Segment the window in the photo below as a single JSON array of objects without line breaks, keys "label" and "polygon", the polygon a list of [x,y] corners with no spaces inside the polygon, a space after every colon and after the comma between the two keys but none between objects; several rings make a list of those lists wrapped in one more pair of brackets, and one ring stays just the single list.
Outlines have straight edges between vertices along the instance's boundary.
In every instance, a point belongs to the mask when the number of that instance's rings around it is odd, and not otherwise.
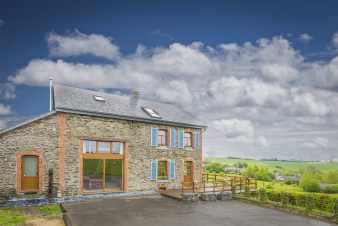
[{"label": "window", "polygon": [[98,96],[94,95],[93,97],[95,101],[104,102],[105,102],[105,100],[102,96]]},{"label": "window", "polygon": [[159,130],[158,131],[158,145],[163,146],[167,145],[166,144],[166,140],[167,132],[165,129],[161,129]]},{"label": "window", "polygon": [[168,178],[167,165],[167,161],[165,160],[163,161],[158,161],[158,170],[157,174],[158,180],[167,180]]},{"label": "window", "polygon": [[95,153],[96,151],[96,141],[85,140],[84,142],[83,149],[83,153]]},{"label": "window", "polygon": [[191,147],[192,145],[192,133],[190,132],[185,132],[184,135],[184,146]]},{"label": "window", "polygon": [[110,151],[110,142],[98,142],[98,152],[101,153],[109,153]]},{"label": "window", "polygon": [[119,142],[112,142],[112,153],[115,154],[123,154],[123,143]]},{"label": "window", "polygon": [[161,118],[161,117],[158,112],[153,109],[145,107],[142,107],[142,108],[150,117],[157,118]]},{"label": "window", "polygon": [[83,153],[90,154],[98,153],[99,154],[105,153],[120,154],[122,155],[124,150],[124,144],[123,142],[119,142],[113,141],[115,142],[104,141],[100,141],[84,140],[83,143]]}]

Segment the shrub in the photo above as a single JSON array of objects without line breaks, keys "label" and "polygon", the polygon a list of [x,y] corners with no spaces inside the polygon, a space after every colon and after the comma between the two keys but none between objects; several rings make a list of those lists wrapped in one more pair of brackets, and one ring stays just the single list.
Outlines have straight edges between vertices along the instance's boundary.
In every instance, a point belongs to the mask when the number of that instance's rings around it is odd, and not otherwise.
[{"label": "shrub", "polygon": [[267,167],[258,166],[254,165],[255,166],[248,166],[244,172],[244,175],[248,177],[253,178],[264,181],[272,181],[273,177],[273,175],[269,170]]},{"label": "shrub", "polygon": [[320,187],[319,180],[313,178],[309,175],[303,175],[300,181],[300,184],[299,184],[302,189],[307,192],[320,192]]},{"label": "shrub", "polygon": [[264,188],[260,188],[258,191],[258,197],[260,201],[265,202],[267,200],[267,196],[266,191]]},{"label": "shrub", "polygon": [[208,163],[206,166],[206,171],[210,173],[219,173],[224,172],[224,167],[227,165],[215,162],[211,162],[213,163]]},{"label": "shrub", "polygon": [[326,172],[323,176],[323,182],[329,184],[338,184],[338,170],[334,170]]}]

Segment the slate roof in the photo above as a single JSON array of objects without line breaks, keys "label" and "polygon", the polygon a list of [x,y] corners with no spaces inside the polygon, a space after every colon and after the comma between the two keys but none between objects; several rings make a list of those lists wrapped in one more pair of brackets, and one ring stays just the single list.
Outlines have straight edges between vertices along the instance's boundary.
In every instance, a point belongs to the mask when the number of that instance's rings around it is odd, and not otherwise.
[{"label": "slate roof", "polygon": [[[115,95],[83,89],[66,86],[56,84],[58,85],[54,85],[54,110],[58,111],[83,114],[88,115],[93,115],[107,117],[118,118],[137,121],[150,122],[179,125],[191,127],[204,128],[206,127],[196,120],[192,114],[187,112],[173,104],[147,100],[139,98],[136,106],[131,106],[130,101],[130,96]],[[145,107],[153,109],[162,117],[160,119],[151,117],[141,107]],[[104,102],[95,100],[93,96],[99,96],[105,98]]]}]

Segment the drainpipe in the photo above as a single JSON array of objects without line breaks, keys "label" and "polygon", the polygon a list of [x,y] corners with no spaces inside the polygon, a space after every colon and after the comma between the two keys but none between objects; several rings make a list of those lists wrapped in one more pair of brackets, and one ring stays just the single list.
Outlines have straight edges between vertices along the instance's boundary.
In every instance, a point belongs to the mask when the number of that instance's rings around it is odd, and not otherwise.
[{"label": "drainpipe", "polygon": [[49,79],[49,111],[52,112],[53,108],[53,79],[51,76]]}]

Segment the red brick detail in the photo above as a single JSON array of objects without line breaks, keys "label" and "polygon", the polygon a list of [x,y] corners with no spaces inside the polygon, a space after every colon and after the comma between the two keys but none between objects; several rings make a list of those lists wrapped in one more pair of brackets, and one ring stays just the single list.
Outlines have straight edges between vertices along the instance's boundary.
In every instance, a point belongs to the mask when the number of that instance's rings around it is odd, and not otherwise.
[{"label": "red brick detail", "polygon": [[65,169],[64,163],[65,165],[65,140],[64,142],[65,134],[65,114],[63,113],[59,113],[58,115],[58,119],[59,137],[58,145],[59,147],[59,171],[59,189],[61,193],[61,196],[64,192],[65,186],[64,167]]},{"label": "red brick detail", "polygon": [[[41,193],[42,191],[43,184],[43,180],[44,170],[43,172],[44,166],[43,167],[44,162],[43,159],[42,152],[38,150],[31,150],[29,151],[25,151],[16,153],[16,191],[17,193],[30,192],[34,192]],[[28,191],[23,191],[21,188],[22,168],[22,157],[24,156],[34,156],[38,157],[38,170],[39,182],[39,186],[38,190]]]}]

